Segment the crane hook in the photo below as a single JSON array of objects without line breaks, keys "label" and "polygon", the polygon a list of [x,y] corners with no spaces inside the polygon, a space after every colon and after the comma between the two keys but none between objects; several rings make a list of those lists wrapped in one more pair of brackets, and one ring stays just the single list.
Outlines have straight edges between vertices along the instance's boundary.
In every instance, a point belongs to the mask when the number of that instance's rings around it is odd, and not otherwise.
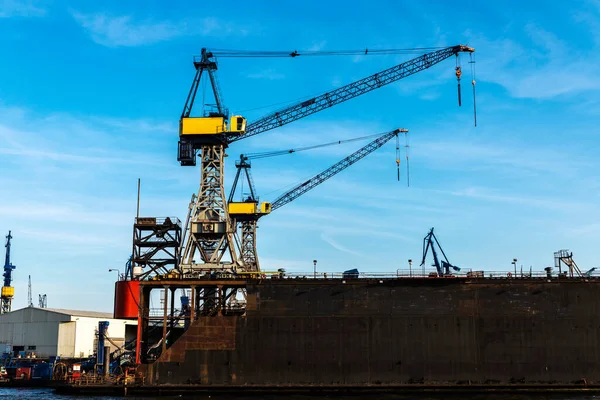
[{"label": "crane hook", "polygon": [[460,66],[456,66],[455,71],[456,76],[457,80],[458,88],[458,105],[461,106],[461,86],[460,81],[462,72]]},{"label": "crane hook", "polygon": [[405,132],[405,152],[406,158],[407,178],[407,187],[410,187],[410,179],[409,160],[409,149],[410,145],[409,144],[409,140],[407,132]]},{"label": "crane hook", "polygon": [[397,173],[397,179],[399,183],[400,181],[400,154],[399,137],[397,133],[396,136],[396,153]]}]

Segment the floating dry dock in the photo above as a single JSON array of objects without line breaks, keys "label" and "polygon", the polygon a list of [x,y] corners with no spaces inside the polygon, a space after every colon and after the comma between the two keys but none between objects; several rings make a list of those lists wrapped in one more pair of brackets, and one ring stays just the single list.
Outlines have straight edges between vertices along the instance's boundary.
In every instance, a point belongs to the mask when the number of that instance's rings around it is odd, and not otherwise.
[{"label": "floating dry dock", "polygon": [[[138,382],[128,389],[130,393],[249,392],[376,392],[549,391],[600,391],[600,279],[555,277],[507,278],[428,277],[360,279],[254,279],[141,281]],[[151,291],[165,289],[172,295],[180,289],[190,290],[194,312],[172,312],[173,302],[165,301],[162,315],[149,308]],[[240,289],[244,290],[246,298],[244,303],[231,302],[232,296]]]}]

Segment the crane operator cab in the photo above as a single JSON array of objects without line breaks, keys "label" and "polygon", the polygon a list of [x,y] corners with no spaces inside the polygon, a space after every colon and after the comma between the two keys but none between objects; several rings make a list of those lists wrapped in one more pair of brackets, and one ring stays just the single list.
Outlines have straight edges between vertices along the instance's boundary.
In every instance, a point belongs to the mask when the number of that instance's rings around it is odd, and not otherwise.
[{"label": "crane operator cab", "polygon": [[213,135],[240,136],[246,131],[246,119],[241,116],[231,116],[228,123],[226,116],[221,115],[209,114],[209,116],[203,117],[183,117],[180,121],[180,137],[185,138],[193,139],[201,142],[205,139],[209,139],[207,136]]},{"label": "crane operator cab", "polygon": [[196,149],[204,145],[212,145],[227,142],[229,138],[238,137],[244,134],[246,129],[246,118],[237,115],[231,116],[228,123],[226,116],[218,113],[209,113],[208,116],[200,117],[183,117],[180,119],[179,136],[180,136],[178,154],[178,159],[183,166],[196,166]]},{"label": "crane operator cab", "polygon": [[230,216],[235,220],[239,222],[258,220],[261,216],[269,214],[271,211],[271,203],[265,202],[260,203],[257,201],[249,199],[249,201],[237,202],[228,202],[228,211]]}]

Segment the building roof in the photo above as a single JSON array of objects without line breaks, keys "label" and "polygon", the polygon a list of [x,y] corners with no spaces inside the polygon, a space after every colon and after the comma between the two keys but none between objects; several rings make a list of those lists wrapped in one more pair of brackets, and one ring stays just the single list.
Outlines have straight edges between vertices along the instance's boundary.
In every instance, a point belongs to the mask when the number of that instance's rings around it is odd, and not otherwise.
[{"label": "building roof", "polygon": [[40,310],[48,311],[66,315],[83,317],[96,318],[102,318],[113,319],[113,313],[91,311],[73,310],[65,309],[44,308]]}]

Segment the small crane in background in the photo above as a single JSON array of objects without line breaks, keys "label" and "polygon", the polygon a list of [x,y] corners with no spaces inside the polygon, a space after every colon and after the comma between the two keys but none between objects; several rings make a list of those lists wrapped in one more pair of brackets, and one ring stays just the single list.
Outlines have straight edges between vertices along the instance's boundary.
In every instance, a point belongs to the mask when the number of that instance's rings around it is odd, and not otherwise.
[{"label": "small crane in background", "polygon": [[[460,271],[459,267],[453,265],[449,262],[434,233],[434,228],[431,228],[430,232],[425,236],[423,243],[423,256],[421,265],[422,267],[425,263],[428,250],[431,249],[434,260],[433,264],[436,268],[438,276],[442,277],[445,276],[450,275],[450,269],[456,271]],[[436,244],[445,259],[441,261],[441,265],[436,251],[435,246]]]},{"label": "small crane in background", "polygon": [[47,308],[47,295],[45,294],[39,294],[38,297],[38,307],[41,308]]},{"label": "small crane in background", "polygon": [[12,239],[11,231],[10,230],[6,238],[6,253],[5,258],[4,271],[3,275],[4,279],[3,286],[1,290],[1,303],[0,314],[4,314],[11,311],[11,307],[12,299],[14,296],[14,287],[11,286],[12,278],[12,272],[16,267],[11,263],[10,258],[11,239]]}]

